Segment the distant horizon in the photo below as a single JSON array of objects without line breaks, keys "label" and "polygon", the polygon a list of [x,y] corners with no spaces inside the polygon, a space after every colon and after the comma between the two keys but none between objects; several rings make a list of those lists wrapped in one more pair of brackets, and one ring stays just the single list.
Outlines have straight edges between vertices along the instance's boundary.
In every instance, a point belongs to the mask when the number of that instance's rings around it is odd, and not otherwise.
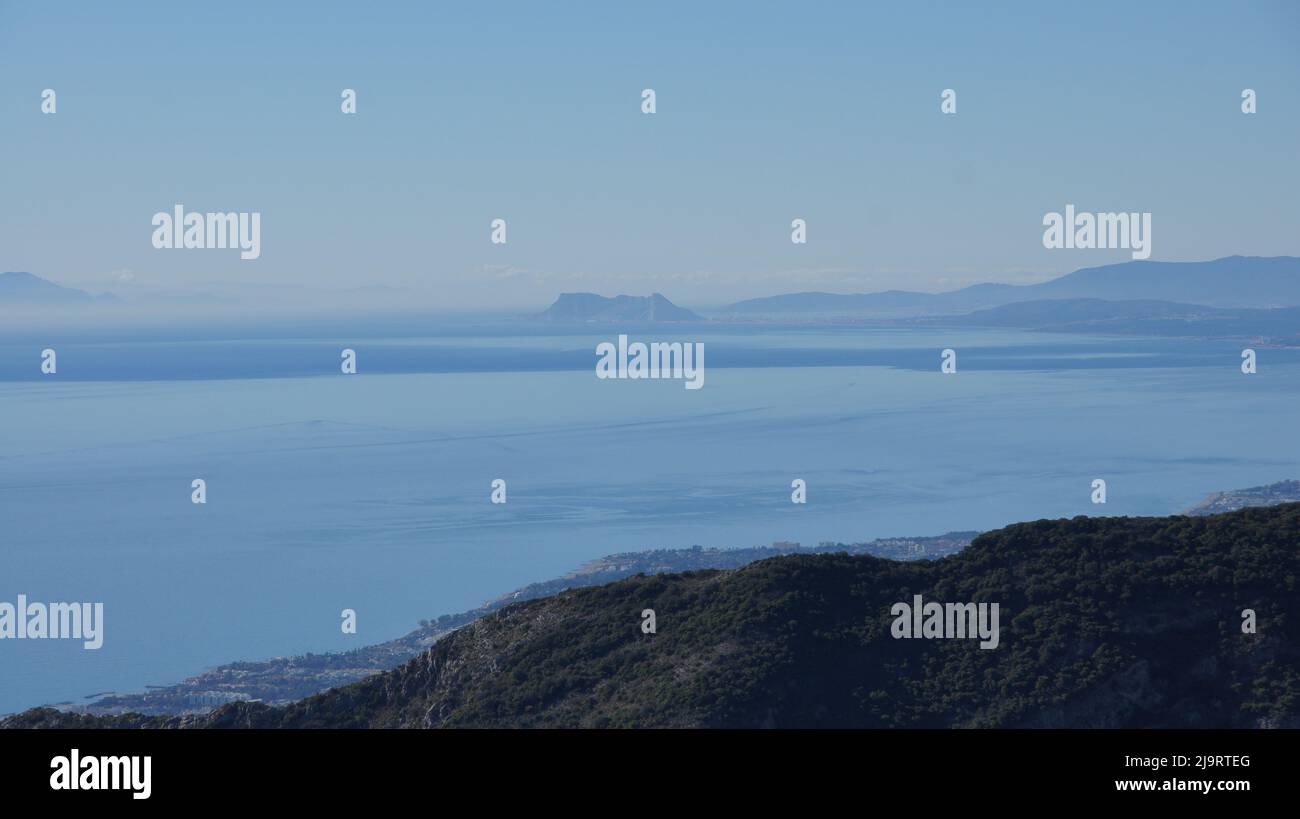
[{"label": "distant horizon", "polygon": [[[280,286],[281,295],[298,297],[289,302],[254,305],[247,301],[255,295],[237,296],[229,289],[222,293],[159,291],[149,295],[127,295],[111,287],[95,290],[51,278],[29,270],[0,270],[0,278],[9,274],[26,274],[64,289],[83,291],[95,299],[106,295],[113,298],[105,306],[110,309],[151,308],[192,308],[217,312],[225,308],[264,307],[270,312],[294,305],[309,312],[344,308],[369,312],[430,312],[430,305],[407,300],[411,294],[421,294],[433,300],[437,294],[428,288],[375,285],[340,288],[302,289]],[[458,316],[516,316],[542,312],[563,295],[591,294],[607,298],[627,297],[644,298],[659,294],[678,306],[706,312],[718,311],[744,302],[795,295],[870,296],[894,294],[945,295],[982,285],[1025,287],[1051,282],[1087,270],[1135,264],[1208,264],[1233,259],[1300,259],[1296,254],[1273,255],[1231,254],[1211,259],[1182,260],[1148,259],[1089,265],[1033,281],[1000,281],[984,279],[956,287],[934,290],[883,290],[852,292],[845,291],[778,289],[765,294],[704,304],[687,301],[661,290],[638,292],[586,290],[565,290],[556,292],[543,302],[535,302],[519,307],[455,307],[431,311],[435,315]],[[371,303],[320,302],[320,298],[352,296],[365,293],[396,294],[403,298],[403,303],[386,303],[380,298]],[[237,291],[261,290],[263,294],[276,291],[275,286],[243,283]],[[318,301],[304,305],[300,300],[304,292],[315,294]],[[21,302],[6,304],[0,299],[0,310],[30,306]],[[94,304],[72,304],[67,306],[81,308],[99,306]],[[203,295],[213,295],[212,301],[195,300]]]},{"label": "distant horizon", "polygon": [[[987,8],[956,4],[813,4],[794,13],[781,4],[709,5],[670,2],[655,11],[590,4],[555,10],[512,1],[487,7],[404,6],[387,14],[357,15],[326,3],[305,10],[237,1],[178,13],[168,3],[0,5],[0,129],[9,163],[0,213],[4,265],[87,290],[121,294],[256,287],[333,292],[382,286],[431,293],[446,311],[527,310],[560,292],[664,293],[680,304],[706,307],[783,292],[946,292],[984,280],[1026,285],[1133,255],[1113,244],[1044,246],[1044,217],[1071,209],[1149,215],[1152,235],[1139,252],[1168,261],[1220,258],[1246,247],[1264,256],[1300,254],[1293,206],[1300,179],[1294,141],[1300,130],[1300,6],[1287,2],[1211,5],[1103,2],[1081,17],[1075,9],[1015,1]],[[177,249],[176,213],[247,215],[256,249]],[[806,227],[806,242],[791,241],[795,221]],[[646,90],[656,93],[655,111],[642,111]]]}]

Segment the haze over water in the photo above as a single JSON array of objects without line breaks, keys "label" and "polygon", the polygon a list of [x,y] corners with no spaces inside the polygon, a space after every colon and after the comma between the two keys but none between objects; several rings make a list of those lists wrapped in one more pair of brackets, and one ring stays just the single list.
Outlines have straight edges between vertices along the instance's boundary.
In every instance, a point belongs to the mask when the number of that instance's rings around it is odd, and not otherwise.
[{"label": "haze over water", "polygon": [[[605,553],[646,548],[840,542],[996,527],[1019,520],[1087,514],[1137,515],[1177,513],[1208,493],[1300,476],[1294,408],[1300,391],[1300,350],[1261,349],[1259,374],[1240,374],[1240,343],[991,332],[735,326],[660,327],[643,337],[706,342],[705,388],[686,391],[681,381],[601,381],[594,376],[595,345],[631,328],[498,325],[462,328],[438,337],[181,342],[153,340],[61,345],[57,377],[12,364],[36,358],[40,344],[0,343],[0,575],[31,600],[105,602],[105,646],[86,652],[73,640],[0,640],[0,712],[175,681],[226,661],[356,647],[400,636],[424,618],[460,611],[530,582],[552,578]],[[959,373],[940,375],[939,350],[958,349]],[[358,375],[338,373],[341,348],[358,350]],[[340,634],[339,612],[357,610],[358,635]],[[808,481],[808,505],[790,504],[790,481]],[[493,478],[508,481],[508,504],[488,502]],[[190,481],[207,480],[208,504],[190,504]],[[1090,504],[1092,479],[1108,481],[1108,504]]]}]

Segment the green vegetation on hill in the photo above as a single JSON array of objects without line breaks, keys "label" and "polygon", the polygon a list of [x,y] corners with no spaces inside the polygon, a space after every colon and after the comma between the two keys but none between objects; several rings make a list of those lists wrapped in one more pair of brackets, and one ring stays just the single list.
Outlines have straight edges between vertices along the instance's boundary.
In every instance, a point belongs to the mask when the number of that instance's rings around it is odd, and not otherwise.
[{"label": "green vegetation on hill", "polygon": [[[1300,503],[1204,517],[1080,518],[1019,524],[982,535],[960,554],[939,560],[904,562],[841,554],[793,555],[761,561],[739,569],[637,577],[509,606],[457,631],[399,669],[280,708],[246,703],[227,705],[206,718],[82,717],[40,709],[10,719],[7,726],[384,727],[503,726],[949,727],[1229,727],[1300,726]],[[1001,645],[986,651],[974,640],[893,639],[890,607],[917,594],[936,602],[995,602],[1001,605]],[[641,633],[640,612],[655,609],[659,633]],[[1242,612],[1256,610],[1258,634],[1242,634]]]},{"label": "green vegetation on hill", "polygon": [[903,560],[934,559],[955,553],[969,544],[977,532],[954,532],[935,537],[896,537],[855,544],[827,543],[805,548],[796,543],[774,543],[771,547],[663,549],[618,553],[593,560],[560,578],[529,584],[468,611],[421,621],[420,628],[396,639],[340,653],[306,654],[249,662],[235,662],[213,668],[180,683],[135,694],[110,694],[69,710],[101,716],[135,713],[156,716],[206,713],[224,702],[256,700],[280,706],[397,667],[422,653],[447,634],[512,603],[553,595],[567,589],[600,585],[635,575],[691,571],[710,568],[733,569],[761,559],[792,553],[848,552]]}]

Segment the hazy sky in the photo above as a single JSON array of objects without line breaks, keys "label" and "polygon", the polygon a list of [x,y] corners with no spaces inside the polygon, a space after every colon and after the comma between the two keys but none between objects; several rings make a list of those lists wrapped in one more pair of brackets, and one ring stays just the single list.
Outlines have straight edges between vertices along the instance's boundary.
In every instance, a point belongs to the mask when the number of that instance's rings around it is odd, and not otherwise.
[{"label": "hazy sky", "polygon": [[[0,3],[0,270],[25,270],[68,284],[119,292],[325,288],[384,286],[422,289],[445,308],[544,306],[559,291],[649,293],[698,307],[791,290],[949,289],[979,280],[1036,281],[1080,267],[1129,259],[1127,250],[1044,250],[1042,217],[1071,203],[1083,211],[1151,211],[1154,260],[1300,254],[1300,3],[1229,3],[615,3]],[[196,211],[260,211],[262,257],[250,262],[227,250],[156,250],[151,244],[153,214],[180,203]],[[490,244],[490,221],[507,219],[508,244]],[[790,221],[807,219],[808,244],[791,244]],[[357,89],[358,114],[340,113],[343,88]],[[1258,114],[1240,113],[1243,88],[1258,92]],[[641,89],[656,89],[657,114],[641,114]],[[957,91],[957,114],[938,111],[944,88]],[[45,88],[57,91],[57,114],[40,112]]]}]

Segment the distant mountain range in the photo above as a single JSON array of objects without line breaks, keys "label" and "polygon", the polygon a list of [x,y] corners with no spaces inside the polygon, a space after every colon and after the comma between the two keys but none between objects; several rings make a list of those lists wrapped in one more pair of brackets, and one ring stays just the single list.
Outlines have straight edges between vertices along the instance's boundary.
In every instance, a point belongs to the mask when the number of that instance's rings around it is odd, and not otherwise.
[{"label": "distant mountain range", "polygon": [[[795,293],[741,301],[710,314],[716,318],[821,320],[834,318],[881,319],[960,317],[965,325],[1204,336],[1211,335],[1297,337],[1295,314],[1282,308],[1300,308],[1300,257],[1230,257],[1204,262],[1135,261],[1084,269],[1036,285],[978,284],[947,293],[892,291],[863,294]],[[605,297],[592,293],[564,293],[536,319],[555,322],[694,322],[706,320],[695,312],[678,306],[662,295]],[[116,296],[63,287],[27,272],[0,273],[0,305],[81,305],[118,302]]]},{"label": "distant mountain range", "polygon": [[[1300,720],[1300,622],[1290,615],[1299,609],[1300,503],[1205,516],[1077,518],[1020,523],[981,535],[959,553],[942,560],[902,562],[847,554],[794,554],[759,561],[735,570],[642,576],[509,605],[447,635],[418,657],[391,671],[277,709],[263,703],[230,703],[203,717],[87,716],[37,708],[0,722],[4,728],[432,728],[440,727],[1009,728],[1297,728]],[[943,611],[968,604],[999,605],[996,646],[944,624]],[[897,616],[896,605],[939,604],[936,630],[910,630],[921,614]],[[641,628],[646,609],[656,613],[653,634]]]},{"label": "distant mountain range", "polygon": [[[1082,333],[1140,334],[1149,336],[1248,339],[1271,345],[1300,345],[1300,257],[1232,257],[1203,262],[1163,262],[1139,261],[1082,269],[1054,280],[1034,285],[979,284],[947,293],[934,294],[900,291],[860,294],[796,293],[742,301],[711,314],[716,318],[752,320],[821,320],[882,321],[901,326],[991,327]],[[675,305],[661,295],[607,298],[588,293],[563,294],[540,318],[559,322],[700,321],[702,317]]]},{"label": "distant mountain range", "polygon": [[845,295],[811,292],[787,294],[738,302],[722,310],[721,314],[747,316],[803,314],[855,315],[888,317],[963,314],[1019,302],[1077,299],[1116,301],[1157,301],[1225,308],[1263,308],[1300,306],[1300,257],[1231,257],[1202,262],[1171,262],[1137,261],[1082,269],[1050,281],[1032,285],[978,284],[950,292],[935,294],[901,291]]},{"label": "distant mountain range", "polygon": [[63,287],[27,272],[0,272],[0,305],[49,305],[92,304],[118,301],[116,297],[107,293],[96,295],[78,289]]},{"label": "distant mountain range", "polygon": [[934,316],[892,321],[905,326],[988,327],[1060,332],[1130,334],[1170,337],[1225,338],[1256,339],[1272,344],[1293,346],[1300,345],[1300,307],[1270,308],[1220,308],[1151,300],[1111,301],[1096,299],[1062,299],[1019,302],[957,316]]},{"label": "distant mountain range", "polygon": [[621,295],[611,298],[604,297],[591,293],[564,293],[537,318],[558,322],[690,322],[703,320],[699,315],[675,305],[658,292],[648,296]]}]

